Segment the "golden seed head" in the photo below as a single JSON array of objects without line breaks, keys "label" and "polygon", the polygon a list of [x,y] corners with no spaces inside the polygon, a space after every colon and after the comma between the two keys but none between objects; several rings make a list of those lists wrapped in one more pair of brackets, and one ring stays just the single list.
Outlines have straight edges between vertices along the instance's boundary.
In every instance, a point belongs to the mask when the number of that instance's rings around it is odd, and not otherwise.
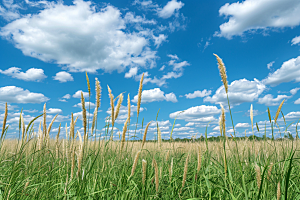
[{"label": "golden seed head", "polygon": [[156,161],[153,157],[153,164],[155,171],[155,178],[156,192],[158,192],[159,186],[159,177],[158,166]]},{"label": "golden seed head", "polygon": [[110,100],[111,110],[111,114],[112,126],[114,126],[114,97],[110,88],[108,87],[110,86],[107,86],[108,88]]},{"label": "golden seed head", "polygon": [[126,121],[124,124],[122,136],[121,145],[122,145],[121,148],[123,149],[125,142],[125,138],[127,129],[128,117]]},{"label": "golden seed head", "polygon": [[46,102],[44,105],[43,115],[44,113],[43,118],[43,131],[45,137],[47,132],[46,125]]},{"label": "golden seed head", "polygon": [[82,91],[81,93],[81,96],[82,110],[83,126],[84,128],[84,137],[86,134],[86,126],[87,124],[86,119],[86,115],[85,102]]},{"label": "golden seed head", "polygon": [[276,111],[275,121],[275,125],[277,120],[277,119],[281,110],[283,104],[285,100],[284,99],[278,108],[277,113]]},{"label": "golden seed head", "polygon": [[95,78],[96,80],[96,107],[99,108],[100,107],[101,89],[100,83],[97,78]]},{"label": "golden seed head", "polygon": [[183,175],[182,188],[184,187],[187,175],[188,168],[189,154],[188,154],[185,162],[184,171]]},{"label": "golden seed head", "polygon": [[52,126],[52,124],[53,124],[55,120],[58,115],[58,113],[52,120],[48,128],[48,131],[47,132],[49,136]]},{"label": "golden seed head", "polygon": [[118,116],[120,109],[123,99],[123,94],[120,94],[116,109],[116,111],[114,119],[116,120]]},{"label": "golden seed head", "polygon": [[142,180],[143,185],[145,185],[146,176],[147,172],[147,161],[143,159],[142,162],[142,171],[143,175]]},{"label": "golden seed head", "polygon": [[256,176],[258,189],[260,189],[261,181],[261,171],[259,166],[257,164],[255,167],[256,172]]},{"label": "golden seed head", "polygon": [[226,73],[226,69],[224,64],[222,60],[218,55],[214,54],[212,55],[216,56],[218,62],[218,66],[220,73],[223,83],[223,84],[225,88],[226,93],[228,93],[228,86]]},{"label": "golden seed head", "polygon": [[251,103],[250,112],[250,117],[252,125],[252,131],[253,129],[253,105]]},{"label": "golden seed head", "polygon": [[157,126],[158,132],[158,144],[161,149],[162,147],[162,143],[161,132],[159,128],[159,126]]},{"label": "golden seed head", "polygon": [[137,110],[137,118],[139,115],[140,107],[141,103],[142,89],[142,85],[143,87],[142,82],[143,84],[144,72],[143,74],[140,81],[139,90],[138,95]]},{"label": "golden seed head", "polygon": [[278,182],[277,189],[277,200],[280,200],[281,195],[280,182]]},{"label": "golden seed head", "polygon": [[222,126],[223,135],[226,136],[225,131],[225,110],[222,104],[220,104],[222,110],[221,117],[222,115],[221,119],[222,118],[221,122],[222,121],[221,123],[223,127]]},{"label": "golden seed head", "polygon": [[133,164],[131,174],[130,176],[133,176],[137,165],[139,156],[141,152],[142,151],[138,151],[136,154]]},{"label": "golden seed head", "polygon": [[152,121],[150,121],[147,125],[145,129],[144,136],[143,135],[142,147],[142,149],[146,140],[147,131],[149,126]]},{"label": "golden seed head", "polygon": [[128,123],[130,123],[131,109],[130,100],[130,96],[128,93],[128,119],[129,117]]},{"label": "golden seed head", "polygon": [[200,171],[201,167],[201,159],[202,161],[201,156],[201,146],[198,146],[198,162],[197,169],[197,173]]},{"label": "golden seed head", "polygon": [[8,114],[7,101],[5,107],[5,112],[3,122],[3,126],[1,135],[1,139],[2,139],[4,134],[6,123],[7,118]]},{"label": "golden seed head", "polygon": [[89,96],[91,95],[90,86],[89,78],[88,77],[87,73],[86,71],[86,76],[88,88]]}]

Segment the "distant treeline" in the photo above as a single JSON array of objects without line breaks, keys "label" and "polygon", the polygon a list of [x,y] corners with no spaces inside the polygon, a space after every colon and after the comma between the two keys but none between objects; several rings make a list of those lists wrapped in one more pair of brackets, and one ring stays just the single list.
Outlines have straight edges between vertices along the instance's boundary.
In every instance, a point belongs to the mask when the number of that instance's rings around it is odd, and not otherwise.
[{"label": "distant treeline", "polygon": [[[238,141],[245,140],[246,138],[250,141],[252,141],[254,139],[257,141],[270,140],[274,140],[278,141],[285,140],[290,140],[299,139],[299,137],[293,137],[292,134],[288,133],[284,137],[278,138],[271,138],[263,136],[264,137],[252,136],[254,135],[247,137],[236,137],[237,142]],[[200,137],[195,139],[187,138],[177,138],[173,139],[173,141],[178,142],[188,142],[193,141],[197,142],[201,141],[203,142],[205,141],[205,137],[203,136]],[[208,138],[207,137],[207,141],[223,141],[223,136],[219,136],[215,137],[213,136]],[[162,142],[170,142],[170,139],[162,139]],[[157,140],[147,140],[147,142],[157,142]],[[234,138],[230,137],[227,137],[228,140],[232,140]],[[143,140],[130,140],[133,141],[139,141],[141,142]]]}]

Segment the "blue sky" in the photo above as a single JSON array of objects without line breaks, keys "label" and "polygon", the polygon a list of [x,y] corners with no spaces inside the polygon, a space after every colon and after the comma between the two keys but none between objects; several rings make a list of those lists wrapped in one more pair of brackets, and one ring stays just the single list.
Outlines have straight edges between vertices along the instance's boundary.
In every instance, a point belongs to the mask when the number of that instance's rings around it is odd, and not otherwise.
[{"label": "blue sky", "polygon": [[[299,90],[300,72],[300,1],[290,0],[283,1],[251,0],[181,1],[177,0],[163,1],[140,0],[122,1],[28,1],[3,0],[0,4],[0,92],[1,128],[4,115],[5,102],[8,102],[8,117],[7,122],[10,126],[7,137],[13,138],[18,136],[18,124],[21,108],[26,125],[36,116],[41,114],[45,103],[47,108],[47,123],[49,124],[55,115],[59,114],[52,128],[51,138],[57,134],[59,123],[64,127],[70,125],[71,111],[78,119],[76,129],[83,133],[80,93],[84,91],[85,101],[88,102],[88,93],[85,74],[87,70],[91,85],[91,116],[95,108],[95,77],[99,79],[102,90],[101,97],[101,104],[98,115],[98,132],[104,134],[105,119],[110,113],[110,108],[107,85],[111,88],[114,98],[124,91],[124,98],[119,115],[115,123],[115,139],[119,139],[118,130],[122,131],[127,117],[127,97],[129,92],[131,101],[131,121],[129,135],[134,135],[137,112],[137,97],[140,78],[144,72],[142,100],[137,133],[140,138],[147,123],[153,120],[149,127],[147,139],[153,139],[156,133],[156,113],[160,110],[157,121],[162,133],[162,138],[168,139],[177,112],[186,111],[178,115],[174,129],[173,138],[189,138],[204,135],[206,125],[211,121],[208,127],[208,136],[220,136],[218,121],[221,111],[220,103],[224,106],[226,113],[226,128],[227,134],[233,133],[224,87],[222,83],[214,53],[222,57],[227,72],[230,104],[237,136],[252,135],[251,121],[249,116],[251,103],[254,111],[254,134],[263,135],[266,122],[268,137],[272,133],[267,112],[267,106],[274,117],[280,103],[285,99],[282,109],[287,123],[295,122],[287,129],[295,136],[296,124],[300,118],[299,106],[300,102]],[[285,125],[281,114],[278,121],[281,132],[284,133]],[[33,126],[36,132],[42,119],[38,119]],[[257,122],[261,132],[256,131],[255,122]],[[141,122],[144,117],[144,127],[141,132]],[[274,135],[280,136],[276,126]]]}]

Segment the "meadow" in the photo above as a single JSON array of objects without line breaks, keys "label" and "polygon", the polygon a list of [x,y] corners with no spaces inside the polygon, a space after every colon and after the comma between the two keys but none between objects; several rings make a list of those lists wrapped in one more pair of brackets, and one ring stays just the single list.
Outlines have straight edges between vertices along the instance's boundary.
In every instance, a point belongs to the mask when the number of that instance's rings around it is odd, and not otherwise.
[{"label": "meadow", "polygon": [[[246,137],[242,139],[236,136],[230,108],[226,70],[221,58],[214,54],[217,59],[220,73],[227,96],[230,115],[234,133],[226,136],[225,123],[225,111],[222,105],[219,123],[221,140],[209,142],[206,130],[204,141],[175,142],[172,136],[175,120],[170,135],[170,141],[162,141],[160,129],[157,123],[157,139],[151,142],[147,140],[147,131],[151,121],[144,128],[142,124],[143,139],[139,141],[134,141],[129,138],[130,116],[130,97],[128,93],[128,117],[119,136],[120,140],[113,140],[115,133],[108,128],[113,127],[123,100],[122,92],[116,99],[108,85],[111,110],[110,119],[105,126],[105,133],[97,133],[97,113],[100,106],[101,90],[100,83],[96,77],[96,106],[91,127],[86,115],[85,100],[81,93],[83,133],[74,131],[78,118],[74,120],[72,112],[68,132],[67,125],[65,130],[60,124],[56,138],[50,138],[49,134],[56,115],[47,128],[46,117],[46,103],[44,107],[44,113],[34,118],[26,127],[21,110],[19,124],[19,137],[15,139],[5,139],[9,127],[6,123],[8,110],[6,105],[0,141],[0,200],[5,199],[188,199],[192,200],[201,199],[300,199],[300,170],[298,145],[300,145],[297,128],[296,127],[296,139],[276,139],[273,134],[270,140],[265,135],[263,140],[257,141]],[[269,109],[268,116],[273,133],[273,124],[278,126],[277,120],[280,113],[284,116],[281,111],[284,101],[282,101],[272,121]],[[143,75],[138,89],[137,118],[138,123],[142,91]],[[43,117],[36,135],[33,128],[34,121]],[[253,131],[253,108],[251,104],[250,117]],[[89,94],[91,94],[89,77],[86,73]],[[117,106],[113,105],[118,98]],[[107,137],[102,139],[101,134]],[[60,138],[65,135],[64,139]]]}]

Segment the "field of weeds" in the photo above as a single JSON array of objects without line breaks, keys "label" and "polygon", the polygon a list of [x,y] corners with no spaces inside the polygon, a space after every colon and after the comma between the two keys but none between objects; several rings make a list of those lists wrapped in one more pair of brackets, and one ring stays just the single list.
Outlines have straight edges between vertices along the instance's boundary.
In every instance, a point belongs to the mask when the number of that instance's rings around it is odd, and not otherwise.
[{"label": "field of weeds", "polygon": [[[249,138],[238,139],[235,134],[227,137],[225,127],[225,114],[223,106],[219,124],[221,141],[209,142],[205,131],[205,141],[189,142],[175,142],[172,137],[174,125],[170,134],[170,142],[162,142],[159,126],[157,126],[157,140],[153,142],[146,141],[149,122],[144,129],[143,141],[136,142],[128,140],[128,129],[130,122],[130,98],[128,94],[128,117],[125,123],[119,141],[113,141],[113,132],[106,132],[107,139],[101,140],[94,131],[97,130],[97,115],[100,104],[101,86],[96,78],[96,106],[92,123],[92,127],[88,127],[84,98],[81,93],[83,123],[84,133],[73,131],[78,118],[74,120],[72,112],[69,132],[64,130],[60,125],[56,138],[52,139],[49,134],[56,115],[47,128],[46,119],[46,103],[44,107],[44,113],[34,119],[26,126],[21,113],[19,124],[19,139],[4,139],[9,128],[6,123],[8,109],[6,105],[0,144],[0,199],[139,199],[256,199],[300,199],[300,188],[299,141],[297,136],[295,140],[278,140],[265,138],[261,141],[249,140]],[[106,128],[113,127],[123,100],[123,93],[115,99],[111,90],[108,86],[111,110],[111,123],[107,124]],[[220,72],[227,96],[233,129],[234,128],[229,101],[225,67],[221,59],[216,55]],[[39,117],[43,117],[43,125],[41,122],[37,134],[33,134],[33,123]],[[141,100],[143,76],[141,77],[138,99],[137,121]],[[284,100],[279,107],[274,118],[274,124],[278,126],[277,121]],[[253,128],[253,109],[251,105],[250,116]],[[90,95],[90,83],[86,73],[88,88]],[[269,119],[273,130],[273,122],[269,111]],[[60,135],[66,134],[66,139],[59,139]],[[113,102],[118,98],[116,109]]]}]

